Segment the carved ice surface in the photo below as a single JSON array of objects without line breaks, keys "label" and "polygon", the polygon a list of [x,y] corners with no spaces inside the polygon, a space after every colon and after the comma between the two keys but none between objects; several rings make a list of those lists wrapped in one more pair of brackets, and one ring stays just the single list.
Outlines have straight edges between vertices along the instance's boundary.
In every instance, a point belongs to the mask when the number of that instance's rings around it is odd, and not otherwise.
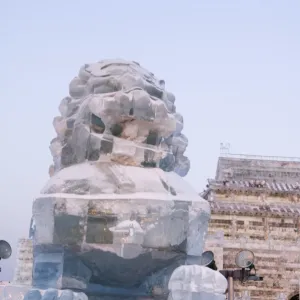
[{"label": "carved ice surface", "polygon": [[[158,270],[166,269],[167,275],[158,275],[167,278],[175,268],[184,263],[187,255],[201,255],[209,219],[209,207],[207,202],[203,200],[174,172],[166,172],[156,168],[141,168],[103,163],[85,163],[66,168],[52,177],[41,195],[33,204],[33,217],[35,221],[34,246],[33,284],[40,287],[77,288],[87,289],[89,284],[100,284],[106,286],[117,286],[123,288],[135,288],[142,285],[149,285]],[[86,186],[93,187],[93,193],[83,194],[79,182],[85,182]],[[48,193],[53,186],[64,191],[61,193]],[[65,183],[72,180],[74,188],[69,189]],[[42,276],[47,267],[48,273]],[[76,171],[82,169],[83,173]]]},{"label": "carved ice surface", "polygon": [[[176,111],[174,95],[166,91],[164,81],[156,79],[154,75],[141,67],[138,63],[121,60],[106,60],[94,64],[84,65],[70,84],[69,90],[70,96],[63,99],[59,107],[61,115],[52,121],[58,136],[52,140],[50,147],[54,162],[49,171],[51,177],[33,204],[33,214],[30,229],[30,240],[20,243],[19,259],[15,277],[15,284],[26,284],[42,291],[43,300],[55,300],[57,290],[66,289],[83,292],[94,300],[122,299],[127,296],[131,299],[168,299],[168,283],[172,273],[177,274],[191,266],[182,267],[190,256],[201,256],[210,216],[209,204],[196,193],[181,177],[186,175],[190,166],[188,158],[184,155],[188,142],[187,138],[181,133],[183,128],[183,117]],[[83,296],[69,291],[58,299],[65,300]],[[35,300],[39,293],[31,289],[27,295],[28,300]],[[198,285],[201,276],[195,271]],[[215,293],[213,289],[199,292]],[[181,279],[185,286],[185,276]]]},{"label": "carved ice surface", "polygon": [[125,164],[140,166],[151,165],[156,165],[167,171],[173,170],[181,176],[185,176],[190,168],[189,159],[184,155],[188,142],[186,136],[182,134],[183,124],[183,117],[176,111],[174,95],[166,90],[164,81],[158,79],[150,72],[141,67],[138,63],[117,59],[119,60],[106,60],[91,64],[84,65],[80,70],[78,76],[73,79],[69,87],[70,96],[63,99],[59,107],[61,116],[54,118],[53,124],[57,134],[56,138],[52,140],[50,147],[54,162],[50,169],[51,175],[64,167],[87,160],[94,161],[108,158],[112,161],[120,161]]},{"label": "carved ice surface", "polygon": [[208,300],[212,299],[219,300],[225,299],[225,293],[227,289],[227,281],[225,277],[220,273],[216,271],[210,269],[206,267],[195,265],[191,265],[189,266],[182,266],[176,269],[173,273],[170,279],[168,287],[170,291],[169,300],[187,300],[191,299]]}]

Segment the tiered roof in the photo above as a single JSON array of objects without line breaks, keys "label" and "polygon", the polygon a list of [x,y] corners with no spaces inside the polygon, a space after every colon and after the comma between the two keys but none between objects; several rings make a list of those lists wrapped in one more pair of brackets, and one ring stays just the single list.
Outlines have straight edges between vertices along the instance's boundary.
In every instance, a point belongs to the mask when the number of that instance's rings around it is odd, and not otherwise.
[{"label": "tiered roof", "polygon": [[[234,214],[269,215],[283,215],[300,216],[300,158],[272,157],[252,156],[228,154],[221,156],[218,161],[218,165],[215,179],[209,179],[207,188],[201,195],[210,202],[211,206],[212,212],[226,214],[234,213]],[[230,195],[234,194],[257,195],[264,194],[281,197],[290,196],[290,200],[285,203],[279,204],[281,202],[273,203],[262,201],[259,203],[237,203]],[[213,193],[222,194],[228,194],[226,201],[217,199],[209,196]]]}]

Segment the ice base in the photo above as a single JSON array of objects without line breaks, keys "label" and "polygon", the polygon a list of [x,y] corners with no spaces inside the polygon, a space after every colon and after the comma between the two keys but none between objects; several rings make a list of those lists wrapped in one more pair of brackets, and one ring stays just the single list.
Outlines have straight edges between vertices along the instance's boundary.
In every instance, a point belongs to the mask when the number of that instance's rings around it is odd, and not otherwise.
[{"label": "ice base", "polygon": [[[183,275],[181,289],[168,286],[171,277],[184,269],[186,276],[198,276],[197,283],[202,280],[198,268],[184,265],[188,255],[198,256],[202,253],[210,215],[209,204],[204,200],[176,174],[172,172],[166,173],[159,169],[145,169],[127,166],[117,166],[113,164],[86,163],[67,168],[51,178],[43,191],[33,203],[33,220],[31,228],[31,242],[23,240],[23,255],[19,254],[15,285],[6,287],[3,291],[3,299],[18,299],[24,296],[24,300],[71,300],[83,295],[74,292],[81,292],[87,295],[89,300],[114,300],[123,299],[142,300],[157,299],[161,300],[194,299],[216,299],[222,299],[213,283],[210,290],[188,290]],[[38,299],[39,293],[29,296],[30,286],[34,289],[41,289],[42,298]],[[61,290],[72,290],[67,294],[59,295]]]},{"label": "ice base", "polygon": [[[167,290],[167,285],[172,272],[179,266],[184,264],[187,255],[200,256],[202,253],[210,215],[209,204],[198,195],[180,176],[173,172],[166,173],[156,168],[149,169],[105,163],[84,163],[64,169],[50,179],[43,191],[33,203],[33,220],[31,234],[33,241],[32,285],[37,288],[76,289],[85,290],[91,283],[113,288],[134,288],[142,286],[149,290],[157,288],[157,281],[162,282],[160,289]],[[21,274],[25,268],[20,260],[19,266]],[[24,283],[22,274],[18,283]],[[24,264],[28,264],[27,259]]]},{"label": "ice base", "polygon": [[142,287],[135,289],[127,289],[116,287],[106,287],[98,285],[90,285],[87,289],[86,294],[82,292],[77,292],[70,290],[46,289],[38,289],[27,286],[17,285],[8,285],[0,287],[0,299],[3,300],[123,300],[174,300],[226,300],[225,293],[227,289],[227,281],[223,275],[217,271],[212,270],[206,267],[195,265],[185,265],[177,268],[172,274],[168,284],[168,292],[158,288],[150,290]]}]

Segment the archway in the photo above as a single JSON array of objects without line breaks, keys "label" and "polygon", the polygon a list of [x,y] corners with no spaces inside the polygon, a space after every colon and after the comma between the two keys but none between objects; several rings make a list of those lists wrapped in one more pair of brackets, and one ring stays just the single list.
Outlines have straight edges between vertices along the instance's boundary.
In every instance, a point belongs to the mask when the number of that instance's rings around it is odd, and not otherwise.
[{"label": "archway", "polygon": [[290,300],[299,300],[300,298],[299,299],[299,294],[294,295],[291,299],[290,297]]}]

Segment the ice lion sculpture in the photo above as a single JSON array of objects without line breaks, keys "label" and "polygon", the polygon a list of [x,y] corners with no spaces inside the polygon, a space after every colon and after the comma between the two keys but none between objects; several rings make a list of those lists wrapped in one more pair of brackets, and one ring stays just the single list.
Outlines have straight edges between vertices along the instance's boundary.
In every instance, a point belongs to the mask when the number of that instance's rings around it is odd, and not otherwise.
[{"label": "ice lion sculpture", "polygon": [[138,63],[117,59],[84,65],[69,85],[69,96],[63,99],[59,107],[60,115],[53,122],[57,135],[51,142],[50,148],[54,161],[49,170],[50,178],[38,198],[34,201],[29,239],[20,241],[18,263],[13,285],[7,286],[2,292],[14,299],[13,293],[24,296],[25,300],[118,299],[224,299],[227,282],[220,273],[191,263],[202,254],[210,215],[209,205],[181,178],[189,172],[190,161],[184,154],[189,140],[182,134],[183,118],[175,109],[175,95],[165,90],[165,82],[156,78],[153,74],[141,67]]}]

